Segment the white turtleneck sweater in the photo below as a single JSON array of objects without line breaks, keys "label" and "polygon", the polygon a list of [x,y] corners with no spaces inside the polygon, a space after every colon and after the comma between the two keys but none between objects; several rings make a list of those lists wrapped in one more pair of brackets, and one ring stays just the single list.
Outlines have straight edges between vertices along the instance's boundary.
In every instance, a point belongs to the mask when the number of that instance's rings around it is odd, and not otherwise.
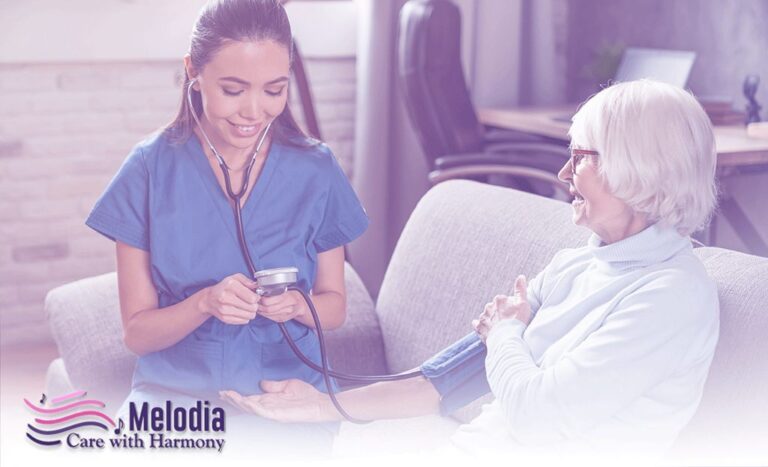
[{"label": "white turtleneck sweater", "polygon": [[616,243],[606,245],[594,234],[585,247],[560,251],[546,268],[528,284],[528,298],[535,315],[529,326],[513,318],[496,324],[487,338],[486,372],[495,398],[473,422],[460,428],[451,440],[455,446],[476,454],[504,451],[512,456],[519,452],[558,454],[570,453],[661,456],[696,411],[718,338],[719,324],[718,294],[715,285],[692,250],[690,239],[656,225]]}]

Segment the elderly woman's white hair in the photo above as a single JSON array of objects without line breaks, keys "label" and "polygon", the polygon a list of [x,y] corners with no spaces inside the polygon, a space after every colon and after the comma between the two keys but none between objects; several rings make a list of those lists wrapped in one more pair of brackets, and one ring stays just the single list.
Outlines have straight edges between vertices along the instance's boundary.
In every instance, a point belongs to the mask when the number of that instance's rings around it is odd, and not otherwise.
[{"label": "elderly woman's white hair", "polygon": [[572,146],[599,151],[598,166],[612,193],[637,212],[647,214],[650,221],[676,228],[680,234],[687,235],[707,225],[717,201],[717,191],[715,183],[716,153],[714,135],[708,116],[693,95],[678,87],[650,80],[639,80],[615,84],[601,91],[584,103],[575,116],[569,132]]}]

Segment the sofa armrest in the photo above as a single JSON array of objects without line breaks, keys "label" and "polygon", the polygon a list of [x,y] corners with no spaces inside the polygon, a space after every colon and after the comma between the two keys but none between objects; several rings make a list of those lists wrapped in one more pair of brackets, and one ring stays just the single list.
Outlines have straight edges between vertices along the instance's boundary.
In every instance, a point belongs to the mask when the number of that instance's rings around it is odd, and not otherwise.
[{"label": "sofa armrest", "polygon": [[45,384],[45,388],[44,392],[52,397],[63,394],[74,392],[75,388],[73,387],[63,361],[61,358],[55,358],[49,365],[46,373]]},{"label": "sofa armrest", "polygon": [[47,295],[45,301],[45,312],[65,370],[73,387],[108,401],[118,400],[127,395],[136,358],[124,345],[118,298],[116,273],[113,272],[72,282],[53,289]]}]

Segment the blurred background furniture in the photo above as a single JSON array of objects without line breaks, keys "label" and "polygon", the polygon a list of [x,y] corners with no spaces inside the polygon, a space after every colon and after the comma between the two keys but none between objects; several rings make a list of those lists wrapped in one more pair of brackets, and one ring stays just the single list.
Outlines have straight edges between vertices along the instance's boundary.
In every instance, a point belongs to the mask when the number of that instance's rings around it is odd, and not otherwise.
[{"label": "blurred background furniture", "polygon": [[[347,265],[348,319],[343,327],[327,335],[334,367],[348,371],[374,373],[386,371],[397,372],[414,367],[471,329],[470,321],[478,315],[489,298],[510,291],[517,274],[535,275],[550,261],[556,250],[584,245],[590,231],[570,224],[571,208],[565,203],[501,187],[456,179],[435,186],[420,200],[397,243],[375,306],[354,271]],[[763,312],[768,295],[768,259],[708,246],[694,250],[718,286],[721,315],[720,338],[699,410],[675,447],[675,455],[699,457],[700,462],[732,464],[750,450],[761,449],[768,432],[763,416],[768,412],[768,340],[768,314]],[[46,299],[46,313],[61,356],[50,365],[46,393],[56,395],[72,388],[89,390],[89,396],[120,402],[127,392],[135,358],[123,344],[115,273],[76,281],[51,290]],[[416,419],[377,422],[363,426],[344,424],[337,440],[338,452],[391,454],[411,449],[427,449],[443,440],[461,423],[472,419],[487,396],[450,417],[429,416]],[[107,409],[117,410],[117,404],[108,404]]]},{"label": "blurred background furniture", "polygon": [[398,83],[403,93],[406,109],[430,168],[429,181],[434,184],[452,178],[469,178],[504,185],[547,196],[560,195],[560,199],[568,199],[567,187],[557,179],[556,175],[568,158],[567,143],[515,131],[487,131],[478,119],[466,84],[460,56],[461,15],[458,7],[448,0],[410,0],[400,10],[398,37]]},{"label": "blurred background furniture", "polygon": [[304,65],[303,60],[296,41],[293,42],[293,59],[292,72],[297,88],[301,105],[303,117],[306,129],[310,136],[322,141],[322,138],[316,113],[308,77]]},{"label": "blurred background furniture", "polygon": [[[714,125],[717,154],[717,176],[720,190],[719,209],[701,240],[708,245],[715,245],[717,225],[720,216],[732,226],[735,234],[753,254],[768,257],[768,246],[758,230],[729,191],[728,184],[741,175],[768,172],[768,139],[749,136],[743,123],[735,125]],[[562,141],[567,145],[570,120],[561,117],[571,115],[577,106],[570,105],[546,107],[494,108],[478,109],[479,121],[490,127],[521,132]]]},{"label": "blurred background furniture", "polygon": [[[567,105],[525,107],[509,108],[480,108],[477,112],[480,122],[488,127],[504,130],[515,131],[557,140],[567,145],[570,121],[560,118],[565,115],[572,115],[577,105]],[[729,125],[725,126],[715,125],[714,131],[718,156],[718,168],[731,167],[739,167],[768,164],[768,139],[748,136],[745,125]]]},{"label": "blurred background furniture", "polygon": [[[303,59],[298,46],[298,41],[294,38],[293,44],[292,69],[292,75],[295,81],[302,112],[305,128],[311,137],[322,140],[321,134],[315,108],[310,85]],[[281,0],[280,3],[285,5],[291,0]]]}]

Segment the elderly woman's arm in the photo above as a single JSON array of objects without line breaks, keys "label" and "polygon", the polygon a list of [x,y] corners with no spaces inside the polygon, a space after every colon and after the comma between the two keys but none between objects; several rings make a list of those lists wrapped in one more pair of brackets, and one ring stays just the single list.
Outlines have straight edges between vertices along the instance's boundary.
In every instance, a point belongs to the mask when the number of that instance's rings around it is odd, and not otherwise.
[{"label": "elderly woman's arm", "polygon": [[[368,420],[405,418],[438,413],[440,396],[432,384],[424,376],[396,381],[382,382],[345,391],[335,394],[338,400],[347,413],[360,420]],[[224,391],[220,393],[222,399],[248,412],[283,422],[318,422],[344,420],[336,409],[327,394],[320,392],[306,382],[296,379],[279,381],[263,381],[262,386],[266,393],[259,395],[243,396],[233,391]]]},{"label": "elderly woman's arm", "polygon": [[510,434],[520,441],[539,443],[574,437],[604,421],[644,395],[658,383],[673,376],[683,360],[690,361],[711,359],[717,335],[717,294],[700,288],[698,283],[681,276],[672,280],[652,281],[626,297],[602,323],[593,323],[596,328],[582,343],[573,342],[574,348],[554,366],[542,369],[533,361],[528,345],[521,337],[526,325],[518,320],[507,319],[494,324],[488,334],[486,367],[490,387],[501,405]]}]

